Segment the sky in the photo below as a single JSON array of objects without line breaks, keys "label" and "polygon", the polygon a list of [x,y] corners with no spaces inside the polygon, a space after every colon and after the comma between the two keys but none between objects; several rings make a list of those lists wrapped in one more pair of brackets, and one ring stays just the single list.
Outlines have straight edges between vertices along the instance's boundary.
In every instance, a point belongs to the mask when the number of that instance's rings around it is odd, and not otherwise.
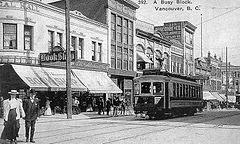
[{"label": "sky", "polygon": [[[230,63],[234,65],[240,66],[240,0],[179,0],[181,1],[192,2],[189,4],[176,4],[177,0],[163,0],[168,4],[161,4],[161,0],[131,0],[140,6],[136,13],[138,19],[155,25],[156,26],[163,25],[164,22],[181,21],[188,21],[197,27],[194,37],[194,54],[195,58],[201,56],[201,36],[202,38],[202,50],[203,56],[207,56],[209,50],[212,56],[216,54],[219,59],[220,56],[225,63],[226,59],[226,46],[227,48],[227,58]],[[183,11],[156,11],[155,7],[167,8],[168,7],[176,8],[178,7],[184,9]],[[201,34],[201,13],[202,15],[202,37]],[[188,5],[193,10],[186,10]],[[201,10],[194,10],[197,5]],[[45,2],[55,0],[42,0]],[[170,6],[169,2],[173,2]],[[146,4],[142,3],[146,2]]]},{"label": "sky", "polygon": [[[138,2],[144,2],[144,0],[131,0],[140,5],[140,7],[137,11],[137,19],[145,21],[153,24],[156,26],[163,25],[164,22],[179,21],[188,21],[197,27],[194,37],[194,50],[194,54],[195,58],[201,56],[201,13],[202,15],[202,48],[203,56],[207,56],[209,50],[212,56],[216,54],[219,59],[220,56],[225,63],[226,60],[226,46],[227,48],[227,56],[228,62],[231,62],[231,64],[240,66],[240,0],[184,0],[182,1],[190,1],[192,4],[177,4],[176,1],[178,0],[169,0],[164,2],[173,1],[172,5],[168,4],[162,4],[160,0],[146,0],[147,4],[143,4]],[[185,10],[181,11],[157,11],[155,7],[181,7]],[[193,10],[186,10],[188,5]],[[194,10],[197,5],[201,10]]]}]

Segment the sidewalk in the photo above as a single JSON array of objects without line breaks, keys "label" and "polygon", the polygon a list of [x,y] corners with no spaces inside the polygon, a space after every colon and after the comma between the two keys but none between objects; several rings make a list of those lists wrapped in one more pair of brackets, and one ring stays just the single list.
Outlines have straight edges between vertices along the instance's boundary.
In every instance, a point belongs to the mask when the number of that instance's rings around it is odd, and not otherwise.
[{"label": "sidewalk", "polygon": [[[110,115],[105,115],[107,114],[103,115],[103,114],[100,115],[96,112],[81,112],[80,114],[76,115],[72,115],[72,119],[67,119],[67,114],[57,114],[49,116],[44,116],[44,115],[39,118],[38,121],[38,122],[42,123],[46,122],[63,121],[76,120],[93,119],[110,118],[114,116]],[[3,118],[0,118],[0,128],[2,123],[3,125]],[[129,116],[131,115],[119,115],[119,117]]]},{"label": "sidewalk", "polygon": [[[72,123],[78,123],[78,121],[85,120],[97,119],[110,118],[116,118],[111,115],[98,115],[98,113],[96,112],[83,112],[77,115],[72,115],[72,119],[67,119],[67,114],[57,114],[50,116],[41,116],[37,121],[38,126],[42,125],[42,128],[47,129],[51,129],[51,128],[47,126],[52,125],[53,125],[57,123],[59,126],[59,124],[61,125],[66,124],[66,126],[69,122]],[[23,141],[24,137],[24,133],[25,121],[22,119],[20,119],[20,123],[21,127],[20,138],[21,136],[19,143],[26,143]],[[3,118],[0,118],[0,135],[4,127],[3,124]],[[10,143],[9,141],[1,140],[0,138],[0,144],[8,144]],[[124,115],[120,115],[117,117],[124,117]],[[125,116],[129,116],[131,115],[127,115]]]}]

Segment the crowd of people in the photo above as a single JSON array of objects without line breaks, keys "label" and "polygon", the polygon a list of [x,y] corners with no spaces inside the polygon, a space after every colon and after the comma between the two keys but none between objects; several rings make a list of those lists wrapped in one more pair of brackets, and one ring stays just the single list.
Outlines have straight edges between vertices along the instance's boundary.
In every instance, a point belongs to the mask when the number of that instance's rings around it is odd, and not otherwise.
[{"label": "crowd of people", "polygon": [[125,115],[126,115],[126,110],[128,106],[127,102],[123,99],[124,100],[120,100],[119,97],[115,97],[112,99],[110,98],[108,99],[104,102],[102,97],[101,96],[97,102],[98,109],[98,113],[99,115],[104,114],[105,109],[106,111],[107,116],[108,114],[109,116],[112,111],[112,116]]},{"label": "crowd of people", "polygon": [[[17,137],[19,137],[18,133],[20,128],[20,124],[19,120],[21,118],[25,120],[25,132],[26,142],[30,142],[35,143],[34,138],[33,140],[35,129],[35,125],[36,121],[41,115],[50,116],[54,113],[54,109],[52,112],[51,105],[52,101],[50,101],[48,97],[46,97],[45,106],[41,110],[39,105],[40,99],[36,98],[36,92],[32,88],[29,92],[29,96],[27,99],[23,99],[19,98],[19,92],[16,90],[12,90],[9,92],[9,98],[3,101],[2,105],[3,105],[4,128],[1,135],[1,139],[10,140],[11,144],[17,144]],[[91,111],[98,111],[98,115],[105,114],[115,116],[122,115],[126,115],[126,109],[128,109],[128,102],[124,99],[120,100],[119,97],[108,98],[106,101],[104,97],[92,97],[90,102],[87,104],[91,107]],[[81,112],[80,103],[79,99],[75,96],[72,101],[73,114],[78,114]]]}]

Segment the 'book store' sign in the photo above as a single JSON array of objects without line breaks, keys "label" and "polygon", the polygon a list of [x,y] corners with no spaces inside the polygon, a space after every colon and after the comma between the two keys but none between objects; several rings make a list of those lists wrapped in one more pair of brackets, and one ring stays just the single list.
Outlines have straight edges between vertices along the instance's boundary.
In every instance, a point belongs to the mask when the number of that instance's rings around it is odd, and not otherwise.
[{"label": "'book store' sign", "polygon": [[[57,45],[57,47],[54,47],[52,51],[48,53],[40,53],[40,60],[41,64],[43,62],[49,62],[66,61],[67,59],[67,55],[66,51],[64,51],[61,47],[60,49]],[[75,51],[71,51],[71,56],[70,54],[71,60],[72,61],[76,60],[75,59],[75,53],[76,55]]]}]

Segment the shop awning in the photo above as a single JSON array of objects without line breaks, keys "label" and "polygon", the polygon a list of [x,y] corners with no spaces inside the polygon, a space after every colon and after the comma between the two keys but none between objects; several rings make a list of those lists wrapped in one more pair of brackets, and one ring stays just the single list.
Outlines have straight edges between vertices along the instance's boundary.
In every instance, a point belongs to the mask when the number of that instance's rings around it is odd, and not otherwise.
[{"label": "shop awning", "polygon": [[90,71],[84,70],[72,69],[73,72],[78,78],[87,88],[90,93],[122,93],[122,90],[118,88],[118,86],[106,75],[108,74],[104,72]]},{"label": "shop awning", "polygon": [[[28,87],[34,89],[38,91],[47,91],[48,89],[48,88],[40,79],[31,68],[30,66],[15,65],[11,65],[13,69],[13,70],[12,71],[8,70],[9,74],[10,72],[11,74],[14,69],[15,72],[22,80]],[[14,80],[17,80],[17,78],[15,77],[10,78]],[[10,81],[12,81],[11,79]]]},{"label": "shop awning", "polygon": [[236,96],[232,95],[229,95],[228,98],[228,102],[233,103],[237,102],[236,101]]},{"label": "shop awning", "polygon": [[[15,71],[24,82],[31,88],[38,90],[58,91],[66,91],[66,70],[62,69],[52,68],[40,67],[30,66],[16,65],[12,65],[12,66]],[[87,88],[73,75],[71,75],[71,87],[72,91],[87,91]]]},{"label": "shop awning", "polygon": [[153,63],[145,54],[141,52],[137,52],[137,61],[140,62]]},{"label": "shop awning", "polygon": [[226,98],[221,96],[218,92],[211,92],[214,97],[218,100],[221,101],[225,101],[226,99]]},{"label": "shop awning", "polygon": [[203,91],[203,99],[206,100],[218,100],[208,91]]}]

